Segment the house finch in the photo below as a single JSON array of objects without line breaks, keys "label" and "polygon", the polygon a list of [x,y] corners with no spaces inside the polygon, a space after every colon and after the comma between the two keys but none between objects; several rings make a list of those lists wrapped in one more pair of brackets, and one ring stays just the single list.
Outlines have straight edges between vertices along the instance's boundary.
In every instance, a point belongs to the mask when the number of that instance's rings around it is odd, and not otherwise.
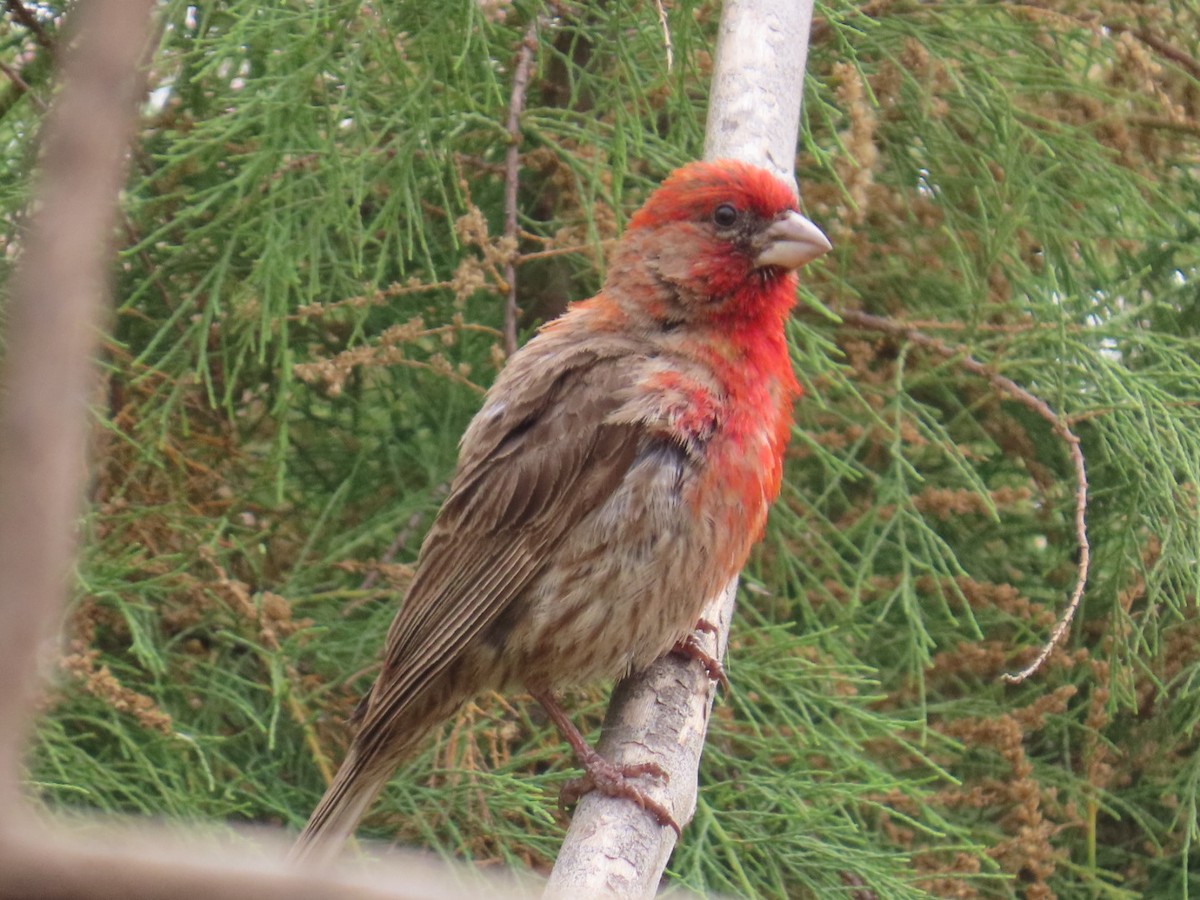
[{"label": "house finch", "polygon": [[674,172],[631,219],[612,259],[603,289],[551,322],[507,363],[465,433],[451,490],[421,549],[412,585],[387,635],[382,670],[361,707],[360,723],[345,760],[300,837],[292,858],[327,857],[337,850],[400,762],[429,731],[482,691],[522,686],[543,702],[603,791],[631,796],[668,825],[671,817],[583,743],[550,691],[635,671],[687,639],[706,603],[741,569],[780,488],[782,460],[798,390],[783,329],[795,299],[795,269],[831,249],[822,232],[797,212],[793,190],[768,172],[736,161],[692,163]]}]

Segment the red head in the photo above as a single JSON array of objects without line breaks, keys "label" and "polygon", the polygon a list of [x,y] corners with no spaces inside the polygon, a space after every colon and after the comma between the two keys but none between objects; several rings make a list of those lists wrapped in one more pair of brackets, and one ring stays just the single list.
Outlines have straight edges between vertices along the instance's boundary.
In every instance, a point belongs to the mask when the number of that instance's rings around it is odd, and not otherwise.
[{"label": "red head", "polygon": [[795,282],[791,271],[827,251],[830,246],[823,233],[797,212],[797,201],[790,187],[767,171],[739,161],[723,160],[688,164],[672,173],[633,216],[611,266],[609,285],[639,281],[640,309],[658,319],[675,322],[756,319],[769,310],[779,314],[793,303]]}]

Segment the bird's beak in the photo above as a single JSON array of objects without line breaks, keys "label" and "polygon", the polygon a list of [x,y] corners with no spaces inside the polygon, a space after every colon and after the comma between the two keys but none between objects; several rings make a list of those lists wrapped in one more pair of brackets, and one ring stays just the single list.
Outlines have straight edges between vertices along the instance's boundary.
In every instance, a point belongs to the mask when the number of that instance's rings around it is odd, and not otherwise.
[{"label": "bird's beak", "polygon": [[755,258],[756,267],[776,266],[791,270],[810,262],[832,249],[832,245],[824,233],[814,224],[798,212],[788,211],[775,220],[760,236],[759,243],[762,248]]}]

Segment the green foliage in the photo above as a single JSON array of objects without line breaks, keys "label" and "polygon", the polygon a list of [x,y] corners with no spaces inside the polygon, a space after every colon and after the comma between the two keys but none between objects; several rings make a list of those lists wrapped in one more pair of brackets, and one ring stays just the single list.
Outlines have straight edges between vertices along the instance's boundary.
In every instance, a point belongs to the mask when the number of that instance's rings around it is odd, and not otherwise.
[{"label": "green foliage", "polygon": [[[670,865],[676,883],[745,897],[852,896],[856,879],[883,897],[1185,896],[1196,890],[1200,629],[1195,607],[1200,577],[1200,255],[1197,250],[1200,18],[1192,4],[942,3],[876,2],[817,7],[797,168],[807,210],[834,238],[835,252],[808,271],[791,338],[804,387],[783,495],[747,574],[729,662],[734,691],[717,704],[702,772],[701,804]],[[300,825],[345,746],[344,719],[370,681],[379,646],[454,462],[457,440],[502,358],[504,158],[514,62],[536,4],[448,3],[230,2],[168,5],[126,201],[113,332],[105,347],[106,404],[95,412],[96,477],[71,634],[30,762],[30,782],[48,806]],[[656,180],[700,152],[717,6],[703,1],[670,5],[671,69],[654,5],[625,1],[574,6],[540,30],[521,125],[518,286],[524,332],[600,285],[605,243]],[[553,798],[572,768],[558,739],[529,703],[484,696],[400,772],[362,830],[458,857],[544,869],[564,829]],[[30,85],[0,96],[2,271],[16,259],[39,107],[51,94],[45,50],[22,27],[0,36],[0,57]],[[1016,687],[998,678],[1033,658],[1075,580],[1074,477],[1066,444],[1045,419],[960,363],[966,354],[1048,403],[1078,436],[1087,462],[1092,570],[1079,621],[1039,675]],[[893,316],[962,353],[837,322],[821,309]],[[581,722],[597,728],[605,700],[600,690],[570,698]],[[47,35],[58,39],[57,4],[43,3]]]}]

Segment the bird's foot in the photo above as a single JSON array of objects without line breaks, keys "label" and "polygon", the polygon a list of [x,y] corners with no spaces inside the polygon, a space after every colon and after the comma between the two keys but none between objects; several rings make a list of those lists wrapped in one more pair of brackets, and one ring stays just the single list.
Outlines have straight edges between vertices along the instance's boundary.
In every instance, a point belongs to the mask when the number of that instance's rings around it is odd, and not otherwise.
[{"label": "bird's foot", "polygon": [[573,749],[585,774],[581,777],[570,781],[562,788],[559,801],[561,807],[572,805],[587,793],[597,790],[608,796],[628,799],[653,816],[659,825],[672,827],[679,837],[681,828],[668,808],[647,794],[643,788],[633,782],[634,778],[647,775],[669,780],[666,771],[656,763],[650,762],[622,765],[613,764],[590,746],[559,704],[549,692],[531,691],[532,695],[544,708],[560,732]]},{"label": "bird's foot", "polygon": [[[710,654],[700,643],[695,633],[690,633],[675,644],[671,652],[690,660],[699,662],[713,681],[719,682],[726,691],[730,691],[730,684],[721,661]],[[700,619],[694,630],[698,632],[714,633],[718,630],[714,624],[704,619]]]},{"label": "bird's foot", "polygon": [[559,803],[563,809],[575,804],[584,795],[595,790],[607,796],[628,799],[653,816],[660,826],[669,826],[680,836],[681,828],[665,805],[656,800],[631,779],[647,775],[667,780],[668,776],[661,766],[652,762],[622,765],[616,765],[589,748],[589,753],[579,759],[585,774],[566,783],[560,792]]}]

